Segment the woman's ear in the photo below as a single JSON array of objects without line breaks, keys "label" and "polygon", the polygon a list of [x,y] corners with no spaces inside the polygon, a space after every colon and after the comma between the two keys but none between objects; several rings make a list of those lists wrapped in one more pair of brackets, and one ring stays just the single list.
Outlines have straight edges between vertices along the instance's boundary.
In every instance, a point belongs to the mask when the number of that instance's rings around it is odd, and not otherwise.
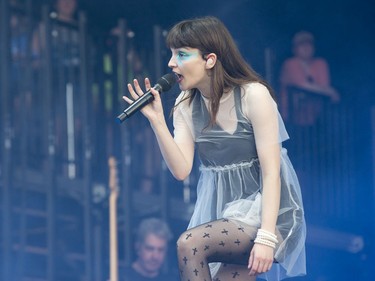
[{"label": "woman's ear", "polygon": [[212,69],[216,63],[217,58],[216,54],[212,53],[211,53],[206,56],[206,69]]}]

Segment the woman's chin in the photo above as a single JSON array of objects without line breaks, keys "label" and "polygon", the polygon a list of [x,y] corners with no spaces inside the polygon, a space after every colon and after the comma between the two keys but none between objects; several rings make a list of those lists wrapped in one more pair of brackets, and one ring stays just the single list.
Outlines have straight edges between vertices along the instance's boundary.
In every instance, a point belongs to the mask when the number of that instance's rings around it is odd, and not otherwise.
[{"label": "woman's chin", "polygon": [[181,84],[179,84],[179,87],[181,91],[186,91],[190,89]]}]

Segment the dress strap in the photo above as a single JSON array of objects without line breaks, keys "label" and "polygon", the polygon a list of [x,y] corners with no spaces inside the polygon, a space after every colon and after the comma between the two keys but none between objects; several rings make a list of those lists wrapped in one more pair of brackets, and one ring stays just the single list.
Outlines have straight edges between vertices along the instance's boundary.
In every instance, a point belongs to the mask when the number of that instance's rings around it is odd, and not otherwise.
[{"label": "dress strap", "polygon": [[239,119],[244,120],[244,118],[242,110],[241,92],[241,90],[239,86],[236,86],[234,89],[234,97],[235,107],[238,121]]}]

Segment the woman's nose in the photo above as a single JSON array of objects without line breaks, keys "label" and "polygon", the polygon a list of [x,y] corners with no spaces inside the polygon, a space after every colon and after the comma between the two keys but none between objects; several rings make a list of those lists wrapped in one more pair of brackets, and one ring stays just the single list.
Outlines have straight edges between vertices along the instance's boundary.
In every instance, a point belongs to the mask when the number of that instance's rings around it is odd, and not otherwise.
[{"label": "woman's nose", "polygon": [[177,64],[176,64],[174,56],[171,56],[171,57],[168,63],[168,67],[172,68],[176,67]]}]

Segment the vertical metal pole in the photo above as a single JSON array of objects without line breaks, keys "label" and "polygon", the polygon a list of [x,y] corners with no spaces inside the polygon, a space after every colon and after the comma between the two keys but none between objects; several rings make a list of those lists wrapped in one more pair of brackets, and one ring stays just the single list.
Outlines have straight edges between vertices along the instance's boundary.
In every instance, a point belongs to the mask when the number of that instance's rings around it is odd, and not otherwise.
[{"label": "vertical metal pole", "polygon": [[24,173],[26,172],[27,164],[29,157],[27,149],[28,141],[30,134],[30,129],[28,125],[29,121],[30,113],[30,106],[26,103],[28,103],[29,95],[31,95],[32,81],[32,74],[33,70],[31,65],[32,63],[31,57],[32,55],[32,45],[33,27],[32,2],[31,0],[27,0],[25,7],[25,15],[22,14],[20,17],[25,17],[25,21],[19,21],[23,23],[20,27],[22,35],[26,37],[27,46],[25,52],[25,58],[22,58],[22,66],[26,69],[19,74],[24,76],[17,80],[22,83],[22,87],[20,87],[21,104],[26,105],[26,110],[23,111],[24,116],[22,117],[20,122],[21,128],[20,136],[21,140],[20,152],[22,172]]},{"label": "vertical metal pole", "polygon": [[162,70],[163,70],[162,61],[162,32],[163,32],[161,27],[157,25],[153,27],[153,31],[154,51],[154,67],[155,65],[154,74],[154,79],[158,79],[163,75]]},{"label": "vertical metal pole", "polygon": [[47,211],[47,247],[48,251],[47,258],[47,280],[56,280],[56,211],[56,181],[55,152],[56,148],[55,133],[55,122],[53,96],[54,91],[53,84],[52,63],[51,28],[51,22],[49,16],[49,8],[45,5],[42,9],[42,14],[43,22],[45,26],[45,30],[43,35],[45,44],[43,52],[44,91],[43,98],[44,103],[43,106],[44,119],[47,126],[45,132],[45,138],[47,161],[46,181]]},{"label": "vertical metal pole", "polygon": [[[132,225],[132,201],[131,182],[130,178],[131,172],[131,150],[129,130],[126,124],[119,129],[121,133],[121,164],[122,162],[120,200],[122,205],[125,219],[124,222],[125,242],[124,257],[125,265],[129,265],[131,263],[132,253],[132,233],[131,229]],[[122,77],[126,77],[128,72],[127,65],[127,60],[126,27],[126,23],[124,19],[119,20],[120,35],[118,45],[119,67],[120,74]],[[118,81],[119,91],[115,102],[118,102],[121,96],[125,95],[125,87]]]},{"label": "vertical metal pole", "polygon": [[95,244],[94,250],[95,254],[94,255],[94,262],[93,260],[94,268],[94,281],[102,281],[103,279],[103,273],[102,269],[103,265],[102,266],[103,258],[103,253],[102,249],[103,241],[102,229],[103,221],[102,217],[99,211],[97,211],[95,216],[96,218],[96,222],[94,228],[93,226],[94,240],[94,246]]},{"label": "vertical metal pole", "polygon": [[[17,272],[18,278],[22,278],[25,272],[25,259],[27,239],[27,217],[26,213],[27,203],[27,183],[23,180],[20,187],[21,197],[20,230],[19,229],[20,242],[19,259]],[[27,33],[27,46],[25,62],[26,68],[24,74],[25,85],[22,88],[22,101],[27,103],[27,95],[31,93],[32,76],[31,57],[32,53],[31,48],[31,44],[33,31],[32,24],[32,0],[27,0],[26,5],[26,23],[27,29],[25,30]],[[30,115],[30,108],[28,105],[26,111],[27,116],[24,116],[21,121],[22,130],[21,131],[21,170],[22,178],[26,180],[27,164],[29,158],[27,145],[30,134],[30,130],[28,127],[28,118]]]},{"label": "vertical metal pole", "polygon": [[93,266],[92,257],[93,257],[92,220],[91,212],[92,208],[92,200],[91,185],[92,181],[91,162],[92,157],[91,136],[91,128],[88,116],[89,95],[88,86],[88,63],[87,56],[89,51],[87,44],[87,28],[86,30],[87,23],[86,16],[82,11],[79,16],[80,51],[80,73],[81,103],[83,130],[83,159],[84,205],[84,221],[85,255],[85,271],[86,273],[85,280],[89,281],[93,280],[93,271],[92,264]]},{"label": "vertical metal pole", "polygon": [[[163,45],[163,29],[159,26],[153,26],[154,55],[154,59],[155,69],[154,68],[156,79],[162,76],[163,68],[162,43]],[[169,212],[168,203],[168,193],[167,178],[167,174],[168,170],[165,162],[162,157],[161,164],[162,170],[161,168],[160,183],[159,181],[161,192],[161,215],[163,219],[167,221]]]},{"label": "vertical metal pole", "polygon": [[74,179],[76,176],[75,150],[75,142],[74,119],[74,96],[73,98],[74,90],[73,83],[69,81],[66,85],[66,113],[67,135],[67,155],[68,161],[67,166],[69,179]]},{"label": "vertical metal pole", "polygon": [[[71,46],[65,50],[62,55],[62,58],[67,57],[70,62],[68,64],[66,68],[66,79],[63,80],[65,90],[65,94],[66,110],[65,115],[66,133],[66,153],[64,152],[64,158],[66,157],[67,161],[66,165],[67,169],[67,174],[70,179],[74,179],[76,176],[76,164],[77,166],[75,139],[76,141],[75,132],[75,112],[74,108],[76,107],[75,103],[76,99],[73,97],[78,94],[77,79],[75,79],[77,72],[77,68],[73,61],[76,55],[75,52],[75,47]],[[75,36],[77,32],[75,28],[70,28],[66,30],[67,34],[68,40],[74,44],[79,43],[79,46],[83,46],[85,48],[85,37],[80,40]],[[87,69],[86,65],[80,64],[80,70],[84,71],[88,70]],[[78,26],[78,32],[80,36],[81,30]],[[79,72],[79,77],[82,77],[81,72]],[[85,49],[83,52],[84,56],[86,52]],[[85,97],[85,95],[81,95],[81,97]],[[83,134],[81,136],[83,139]],[[86,109],[87,112],[87,106]]]},{"label": "vertical metal pole", "polygon": [[1,159],[2,171],[1,169],[2,183],[1,182],[2,190],[2,267],[2,280],[11,280],[11,251],[10,204],[10,189],[11,181],[10,177],[11,151],[11,135],[9,103],[10,99],[9,85],[10,61],[10,41],[9,8],[7,0],[0,0],[0,69],[1,121]]}]

